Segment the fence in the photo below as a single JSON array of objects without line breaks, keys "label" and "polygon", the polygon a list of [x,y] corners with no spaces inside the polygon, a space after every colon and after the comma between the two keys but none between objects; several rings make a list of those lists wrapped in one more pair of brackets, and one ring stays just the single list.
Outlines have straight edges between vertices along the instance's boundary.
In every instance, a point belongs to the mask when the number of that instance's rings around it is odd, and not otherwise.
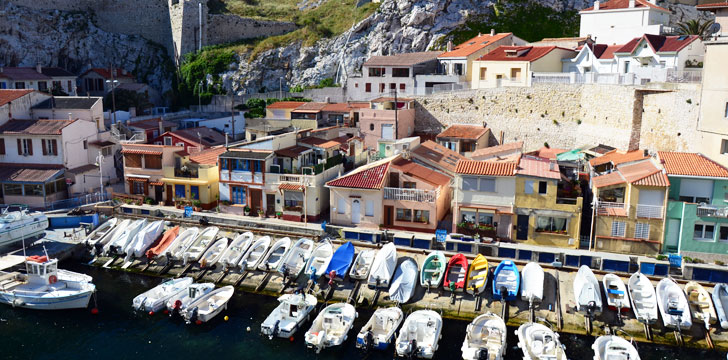
[{"label": "fence", "polygon": [[31,208],[32,210],[45,211],[49,211],[63,209],[69,209],[100,202],[106,201],[111,198],[108,193],[104,192],[105,193],[98,193],[88,194],[76,196],[72,198],[57,201],[47,204],[43,207],[39,207]]},{"label": "fence", "polygon": [[437,197],[439,194],[439,190],[430,190],[414,189],[398,188],[384,187],[383,192],[384,199],[391,200],[410,201],[423,202],[427,202],[431,203],[436,201]]}]

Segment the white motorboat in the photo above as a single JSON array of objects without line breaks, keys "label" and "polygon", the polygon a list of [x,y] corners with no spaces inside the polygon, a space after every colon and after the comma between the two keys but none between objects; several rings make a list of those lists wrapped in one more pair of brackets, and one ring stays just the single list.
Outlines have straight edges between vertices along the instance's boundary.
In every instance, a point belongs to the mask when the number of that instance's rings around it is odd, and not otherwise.
[{"label": "white motorboat", "polygon": [[687,299],[683,291],[673,279],[669,278],[664,278],[658,283],[656,291],[658,307],[663,320],[664,327],[673,328],[689,329],[692,325],[690,310]]},{"label": "white motorboat", "polygon": [[518,346],[523,351],[523,360],[566,360],[567,358],[562,345],[559,340],[559,335],[544,325],[537,323],[527,323],[520,326],[516,332],[518,339]]},{"label": "white motorboat", "polygon": [[229,285],[214,290],[206,294],[199,297],[188,305],[187,308],[180,312],[182,316],[188,324],[193,322],[198,323],[208,322],[225,309],[227,308],[227,304],[234,294],[234,290],[233,286]]},{"label": "white motorboat", "polygon": [[216,265],[219,260],[221,256],[228,246],[229,238],[221,238],[216,240],[200,258],[199,263],[201,268],[212,268]]},{"label": "white motorboat", "polygon": [[418,358],[431,359],[437,351],[442,329],[442,318],[437,312],[430,310],[417,310],[410,314],[406,319],[402,327],[396,340],[395,350],[397,356],[406,357],[414,357]]},{"label": "white motorboat", "polygon": [[188,305],[200,297],[210,292],[215,289],[215,285],[212,283],[194,283],[189,285],[186,289],[170,297],[166,303],[166,308],[171,312],[175,311],[180,312],[186,309]]},{"label": "white motorboat", "polygon": [[279,304],[261,324],[261,333],[271,339],[276,336],[282,338],[288,338],[294,335],[303,324],[308,320],[311,313],[315,308],[317,301],[316,297],[310,294],[296,293],[298,294],[287,294],[283,295],[278,298]]},{"label": "white motorboat", "polygon": [[213,227],[208,227],[203,230],[189,247],[183,252],[182,257],[183,264],[192,263],[197,262],[208,248],[213,244],[220,228],[212,226]]},{"label": "white motorboat", "polygon": [[597,338],[591,347],[594,351],[594,356],[593,360],[640,360],[640,357],[634,345],[628,341],[620,337],[612,335],[605,335]]},{"label": "white motorboat", "polygon": [[529,303],[530,306],[535,303],[540,303],[543,298],[544,279],[545,273],[541,266],[535,262],[530,262],[521,270],[521,275],[522,279],[521,284],[521,299]]},{"label": "white motorboat", "polygon": [[239,263],[240,269],[246,271],[250,271],[255,270],[263,257],[266,253],[271,243],[271,238],[268,236],[262,236],[257,240],[250,246],[242,257]]},{"label": "white motorboat", "polygon": [[396,246],[392,243],[387,243],[378,251],[372,264],[367,284],[369,288],[373,289],[376,288],[389,288],[391,280],[396,268],[397,260]]},{"label": "white motorboat", "polygon": [[414,294],[418,280],[418,267],[416,262],[411,258],[405,258],[397,269],[391,283],[391,285],[388,291],[390,300],[391,300],[399,304],[404,304],[408,302]]},{"label": "white motorboat", "polygon": [[709,293],[702,285],[695,281],[690,281],[685,285],[685,290],[692,315],[695,321],[704,323],[705,328],[709,330],[711,325],[717,323],[717,317],[715,309]]},{"label": "white motorboat", "polygon": [[88,249],[94,248],[96,244],[108,234],[114,231],[116,226],[119,221],[117,218],[111,218],[97,227],[88,235],[84,241]]},{"label": "white motorboat", "polygon": [[70,271],[62,269],[57,269],[57,280],[63,280],[73,282],[85,282],[90,283],[94,280],[91,276],[84,274]]},{"label": "white motorboat", "polygon": [[728,285],[724,283],[718,283],[714,288],[712,294],[712,298],[715,305],[716,311],[720,324],[723,329],[728,329]]},{"label": "white motorboat", "polygon": [[146,226],[147,222],[144,218],[133,222],[110,241],[104,246],[103,251],[103,255],[120,255],[125,254],[123,251],[127,244],[133,240],[137,233],[143,229]]},{"label": "white motorboat", "polygon": [[125,219],[117,222],[117,224],[110,231],[106,232],[102,238],[98,239],[91,250],[91,255],[95,255],[102,254],[107,244],[113,240],[128,228],[134,222],[129,219]]},{"label": "white motorboat", "polygon": [[292,278],[290,279],[295,279],[299,277],[312,253],[314,248],[314,244],[313,240],[306,238],[301,238],[295,242],[278,267],[278,271],[282,276]]},{"label": "white motorboat", "polygon": [[125,261],[129,261],[134,257],[138,258],[143,256],[147,249],[161,236],[164,231],[164,221],[158,220],[159,221],[150,222],[136,234],[132,240],[128,243],[123,250],[126,255]]},{"label": "white motorboat", "polygon": [[600,290],[600,286],[595,276],[590,268],[583,264],[579,269],[573,283],[574,294],[577,306],[576,310],[589,316],[601,314],[602,310],[602,303]]},{"label": "white motorboat", "polygon": [[168,261],[177,261],[182,260],[182,257],[185,250],[187,250],[197,238],[199,234],[199,229],[196,227],[192,227],[186,229],[179,234],[175,239],[171,245],[167,248],[165,252],[165,256]]},{"label": "white motorboat", "polygon": [[242,257],[254,240],[254,236],[252,232],[245,232],[236,236],[220,257],[218,262],[221,263],[224,269],[228,269],[236,266]]},{"label": "white motorboat", "polygon": [[310,278],[317,279],[322,276],[331,261],[334,252],[333,247],[330,241],[324,240],[314,249],[304,269],[304,273]]},{"label": "white motorboat", "polygon": [[604,288],[608,307],[612,310],[622,312],[629,311],[630,307],[631,307],[627,293],[627,289],[624,283],[620,277],[611,273],[603,276],[602,281]]},{"label": "white motorboat", "polygon": [[398,329],[404,318],[402,310],[398,307],[390,307],[386,308],[378,308],[373,314],[368,321],[362,328],[358,334],[355,347],[366,350],[372,349],[379,350],[386,350],[394,340],[396,330]]},{"label": "white motorboat", "polygon": [[133,299],[132,306],[135,310],[142,311],[156,312],[164,308],[168,299],[178,294],[186,289],[193,283],[193,279],[190,277],[185,277],[183,278],[173,279],[167,280],[155,287],[137,296]]},{"label": "white motorboat", "polygon": [[49,223],[47,216],[40,212],[35,212],[31,213],[24,209],[19,211],[5,212],[0,216],[0,246],[2,246],[10,244],[43,234],[48,227]]},{"label": "white motorboat", "polygon": [[7,273],[0,272],[0,302],[15,307],[20,307],[41,310],[56,310],[80,308],[86,308],[95,290],[95,285],[87,281],[77,281],[60,275],[58,271],[58,259],[50,259],[46,256],[30,256],[25,259],[26,275],[17,272]]},{"label": "white motorboat", "polygon": [[290,248],[292,243],[290,237],[285,237],[278,240],[273,244],[265,255],[259,263],[258,268],[259,270],[266,271],[276,270],[287,253]]},{"label": "white motorboat", "polygon": [[377,251],[373,249],[364,249],[358,253],[353,264],[352,265],[349,272],[349,278],[356,280],[362,280],[367,279],[368,276]]},{"label": "white motorboat", "polygon": [[346,340],[349,332],[353,326],[354,321],[358,315],[353,305],[346,303],[335,303],[328,306],[321,311],[313,322],[312,326],[305,334],[305,341],[308,348],[313,348],[318,353],[324,348],[338,346]]},{"label": "white motorboat", "polygon": [[635,314],[637,320],[648,325],[656,322],[658,318],[658,311],[657,298],[653,284],[645,275],[639,272],[635,272],[630,278],[628,282],[629,292],[632,308]]},{"label": "white motorboat", "polygon": [[488,312],[477,317],[469,324],[466,330],[466,336],[462,346],[462,356],[464,360],[478,360],[482,359],[493,360],[502,360],[507,347],[506,341],[507,333],[507,329],[504,320],[495,314]]}]

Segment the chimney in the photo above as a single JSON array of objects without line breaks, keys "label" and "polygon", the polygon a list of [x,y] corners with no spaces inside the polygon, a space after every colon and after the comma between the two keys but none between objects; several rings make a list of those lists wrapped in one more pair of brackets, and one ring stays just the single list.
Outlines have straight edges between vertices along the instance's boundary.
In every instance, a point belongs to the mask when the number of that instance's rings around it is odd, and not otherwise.
[{"label": "chimney", "polygon": [[628,7],[630,8],[634,8],[635,6],[635,0],[629,0]]},{"label": "chimney", "polygon": [[448,52],[452,51],[453,44],[451,40],[450,39],[447,43],[447,50]]},{"label": "chimney", "polygon": [[161,117],[158,118],[158,122],[159,134],[161,135],[163,132],[164,134],[163,121]]},{"label": "chimney", "polygon": [[490,36],[495,36],[496,32],[495,33],[495,29],[492,28],[490,32]]},{"label": "chimney", "polygon": [[71,121],[72,119],[72,113],[68,113],[68,120]]},{"label": "chimney", "polygon": [[555,171],[555,161],[551,160],[550,162],[549,160],[549,171]]},{"label": "chimney", "polygon": [[134,107],[129,107],[129,115],[131,118],[136,117],[136,108]]},{"label": "chimney", "polygon": [[596,10],[599,10],[600,8],[600,4],[599,0],[595,0],[597,1],[594,1],[594,8],[592,9]]},{"label": "chimney", "polygon": [[478,37],[481,37],[482,35],[482,34],[480,31],[478,34]]},{"label": "chimney", "polygon": [[36,66],[36,70],[38,73],[42,73],[42,67],[40,63],[39,62]]}]

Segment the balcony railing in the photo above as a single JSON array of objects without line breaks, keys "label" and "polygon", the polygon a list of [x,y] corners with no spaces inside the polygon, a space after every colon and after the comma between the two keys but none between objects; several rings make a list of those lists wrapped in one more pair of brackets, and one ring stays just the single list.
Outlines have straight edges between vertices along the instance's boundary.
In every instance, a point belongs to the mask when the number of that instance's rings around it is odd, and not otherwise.
[{"label": "balcony railing", "polygon": [[197,168],[180,169],[176,168],[174,170],[174,176],[178,178],[197,178],[199,177],[199,173]]},{"label": "balcony railing", "polygon": [[702,217],[719,217],[723,218],[728,217],[728,207],[718,207],[706,205],[701,205],[697,207],[696,215]]},{"label": "balcony railing", "polygon": [[663,218],[663,206],[648,205],[638,204],[636,210],[636,216],[640,218],[660,219]]},{"label": "balcony railing", "polygon": [[624,203],[598,201],[596,211],[598,215],[607,215],[611,212],[607,209],[622,209],[622,210],[626,209]]},{"label": "balcony railing", "polygon": [[389,200],[410,201],[423,202],[427,202],[431,203],[436,201],[439,194],[439,190],[432,190],[410,189],[384,187],[384,199]]}]

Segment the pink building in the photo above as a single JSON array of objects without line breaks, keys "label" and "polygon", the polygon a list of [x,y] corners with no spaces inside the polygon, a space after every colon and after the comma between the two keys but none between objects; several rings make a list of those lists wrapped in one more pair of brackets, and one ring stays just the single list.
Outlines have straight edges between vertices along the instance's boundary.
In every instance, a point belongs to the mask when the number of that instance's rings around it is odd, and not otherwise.
[{"label": "pink building", "polygon": [[392,140],[405,138],[411,136],[415,130],[414,120],[415,116],[414,103],[413,99],[401,98],[397,99],[396,104],[394,98],[390,97],[381,97],[370,102],[370,108],[359,110],[359,128],[364,140],[364,145],[369,149],[377,149],[377,144],[379,139]]}]

